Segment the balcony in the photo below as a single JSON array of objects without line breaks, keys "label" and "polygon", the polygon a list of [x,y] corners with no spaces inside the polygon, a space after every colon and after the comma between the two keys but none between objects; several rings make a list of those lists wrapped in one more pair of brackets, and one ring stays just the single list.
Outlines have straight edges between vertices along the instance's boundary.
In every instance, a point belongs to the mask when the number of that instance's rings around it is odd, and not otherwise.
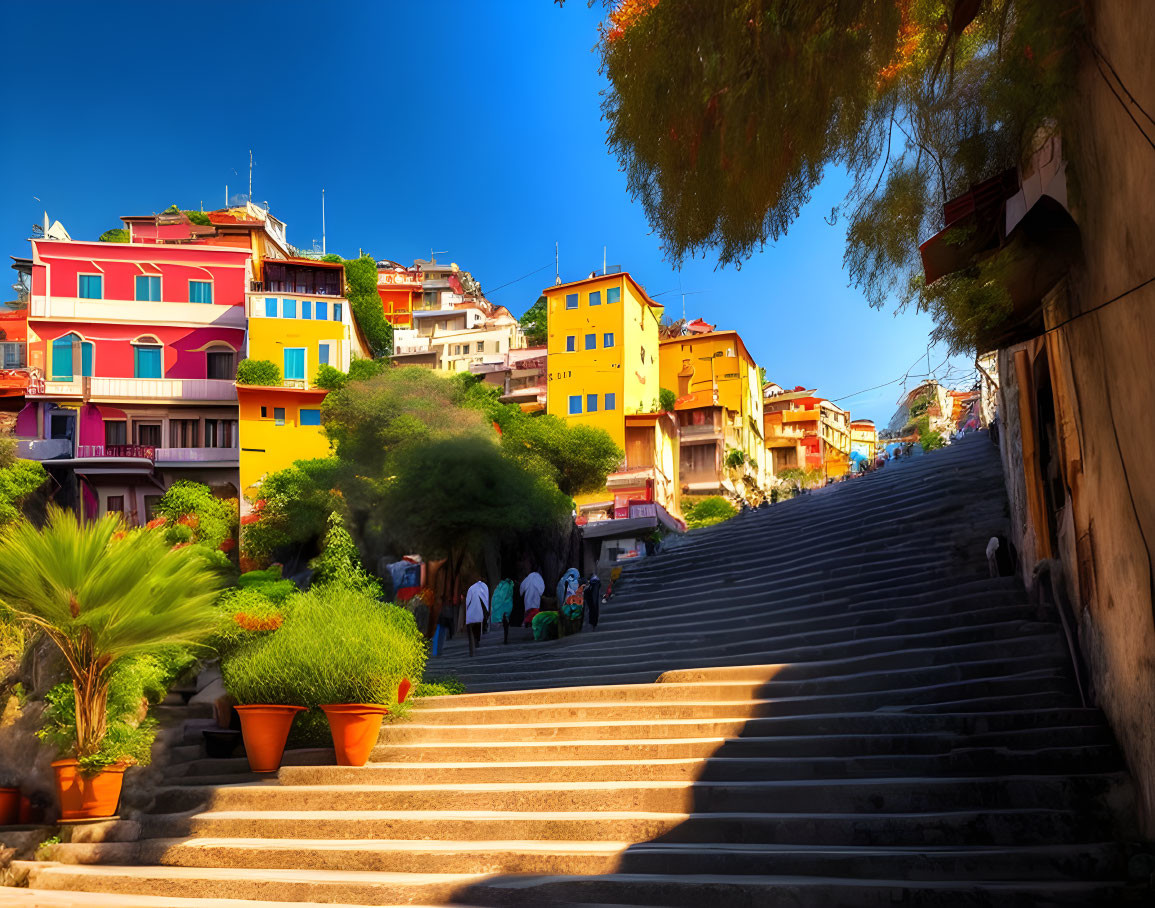
[{"label": "balcony", "polygon": [[155,461],[158,448],[148,445],[129,445],[78,445],[76,458],[137,458]]},{"label": "balcony", "polygon": [[238,304],[208,304],[184,302],[150,302],[131,300],[99,300],[38,295],[30,298],[29,313],[31,317],[83,322],[141,325],[174,325],[230,327],[244,329],[246,325],[245,306]]},{"label": "balcony", "polygon": [[68,439],[51,438],[53,439],[18,439],[18,456],[22,458],[41,461],[62,458],[71,458],[73,450],[72,440]]},{"label": "balcony", "polygon": [[821,412],[817,409],[810,410],[786,410],[781,413],[783,423],[814,422],[818,420]]},{"label": "balcony", "polygon": [[231,464],[236,464],[239,460],[239,449],[235,447],[195,447],[179,448],[164,447],[155,449],[154,461],[160,465]]},{"label": "balcony", "polygon": [[693,424],[680,426],[679,431],[680,438],[687,442],[716,440],[722,438],[723,430],[720,426],[709,423],[704,424]]},{"label": "balcony", "polygon": [[218,379],[165,379],[86,377],[76,377],[69,381],[58,381],[35,378],[29,385],[30,396],[55,398],[64,397],[105,400],[136,400],[207,401],[232,403],[236,401],[235,382]]}]

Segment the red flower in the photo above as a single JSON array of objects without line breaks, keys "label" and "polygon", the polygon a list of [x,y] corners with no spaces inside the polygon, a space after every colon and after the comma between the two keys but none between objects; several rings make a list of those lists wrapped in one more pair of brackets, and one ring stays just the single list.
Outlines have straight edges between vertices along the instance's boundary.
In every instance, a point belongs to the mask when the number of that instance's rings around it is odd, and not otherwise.
[{"label": "red flower", "polygon": [[146,523],[145,528],[151,530],[164,526],[166,523],[166,518],[162,516],[153,519]]}]

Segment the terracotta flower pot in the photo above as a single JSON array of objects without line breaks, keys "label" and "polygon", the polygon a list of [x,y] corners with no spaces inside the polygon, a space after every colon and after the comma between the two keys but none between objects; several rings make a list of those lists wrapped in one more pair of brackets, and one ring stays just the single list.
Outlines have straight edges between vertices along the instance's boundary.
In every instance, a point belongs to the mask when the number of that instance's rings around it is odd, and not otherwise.
[{"label": "terracotta flower pot", "polygon": [[388,707],[377,704],[356,704],[330,704],[321,706],[329,722],[338,765],[357,766],[365,765],[376,742],[383,718],[389,711]]},{"label": "terracotta flower pot", "polygon": [[19,819],[20,797],[19,789],[15,787],[0,787],[0,826],[16,825]]},{"label": "terracotta flower pot", "polygon": [[304,707],[296,706],[260,704],[236,705],[240,720],[246,753],[250,767],[255,772],[275,772],[279,768],[290,729],[296,714],[303,711]]},{"label": "terracotta flower pot", "polygon": [[51,764],[55,772],[58,797],[60,802],[62,820],[81,820],[115,816],[127,764],[113,764],[94,774],[83,773],[75,759],[57,760]]}]

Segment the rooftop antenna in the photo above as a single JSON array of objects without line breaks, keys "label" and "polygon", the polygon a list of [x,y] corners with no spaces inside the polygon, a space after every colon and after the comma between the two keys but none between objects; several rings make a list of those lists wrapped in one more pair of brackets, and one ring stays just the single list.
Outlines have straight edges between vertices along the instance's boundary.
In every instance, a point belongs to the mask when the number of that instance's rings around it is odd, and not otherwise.
[{"label": "rooftop antenna", "polygon": [[322,187],[322,255],[327,254],[325,222],[325,191]]},{"label": "rooftop antenna", "polygon": [[249,152],[250,156],[249,167],[249,201],[251,202],[253,197],[252,194],[252,180],[253,158],[252,151],[250,148]]},{"label": "rooftop antenna", "polygon": [[561,283],[560,276],[559,261],[558,242],[555,241],[555,285],[560,285]]},{"label": "rooftop antenna", "polygon": [[448,254],[448,250],[441,250],[435,251],[431,246],[430,263],[432,265],[435,261],[435,254]]},{"label": "rooftop antenna", "polygon": [[605,276],[607,271],[606,260],[606,250],[607,248],[604,244],[603,249],[603,276]]},{"label": "rooftop antenna", "polygon": [[224,207],[227,209],[229,206],[229,199],[228,186],[229,185],[225,184],[225,196]]}]

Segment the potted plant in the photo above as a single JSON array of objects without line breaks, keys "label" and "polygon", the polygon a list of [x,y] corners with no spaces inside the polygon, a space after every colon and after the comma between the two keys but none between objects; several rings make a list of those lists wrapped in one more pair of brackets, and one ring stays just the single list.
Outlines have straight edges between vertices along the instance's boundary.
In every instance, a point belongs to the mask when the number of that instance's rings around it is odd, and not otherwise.
[{"label": "potted plant", "polygon": [[221,664],[227,690],[239,701],[246,747],[257,730],[248,716],[258,715],[265,723],[274,704],[291,710],[278,745],[282,751],[294,714],[306,708],[321,708],[328,718],[338,765],[365,765],[385,715],[408,694],[407,678],[420,676],[426,657],[426,642],[409,611],[381,603],[362,590],[337,584],[326,584],[294,597],[279,630],[241,646]]},{"label": "potted plant", "polygon": [[42,531],[21,520],[0,533],[0,605],[19,620],[40,629],[59,649],[70,673],[71,707],[58,697],[60,710],[45,728],[68,731],[54,740],[63,746],[63,758],[54,764],[65,819],[80,819],[111,815],[115,811],[124,771],[139,744],[123,745],[117,737],[128,732],[122,716],[109,723],[110,685],[126,659],[198,642],[212,631],[217,617],[212,606],[219,578],[196,545],[173,549],[162,535],[144,530],[124,531],[116,514],[82,524],[74,514],[52,507]]}]

